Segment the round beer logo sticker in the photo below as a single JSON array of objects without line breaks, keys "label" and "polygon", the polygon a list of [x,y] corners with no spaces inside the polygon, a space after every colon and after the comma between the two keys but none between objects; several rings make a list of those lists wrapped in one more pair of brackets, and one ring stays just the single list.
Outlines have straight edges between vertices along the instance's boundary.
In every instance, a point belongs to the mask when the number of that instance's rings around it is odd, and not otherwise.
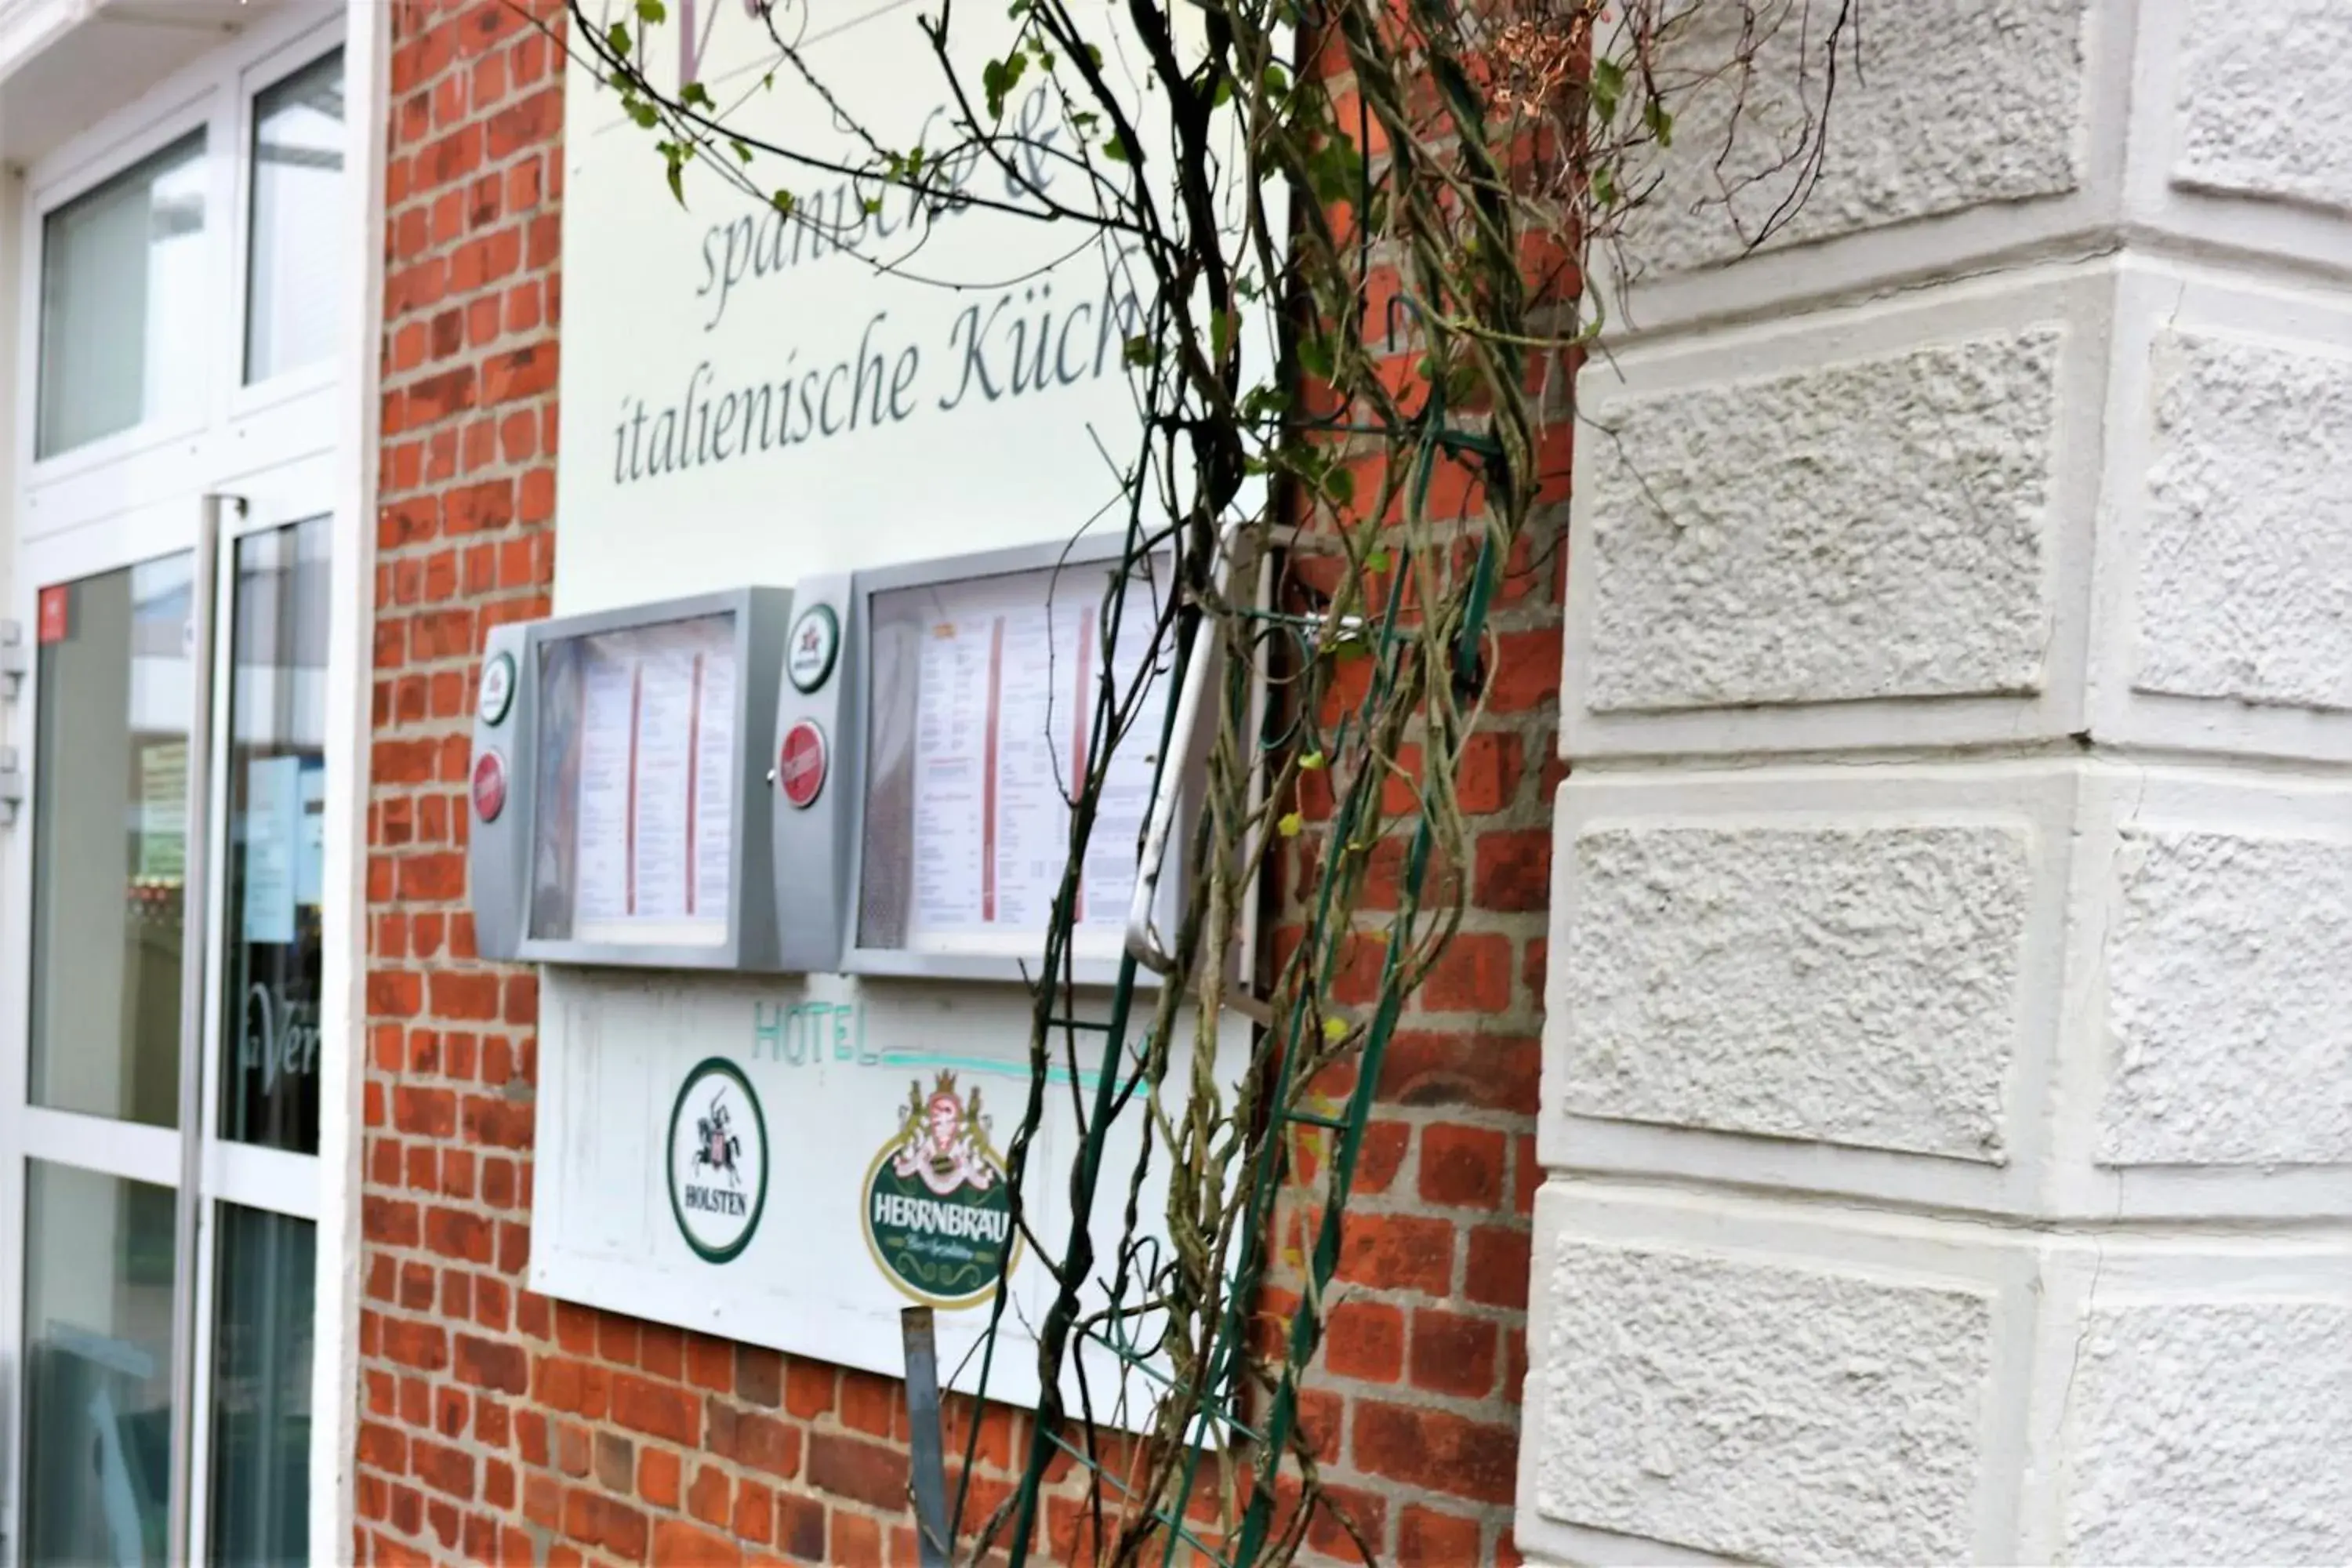
[{"label": "round beer logo sticker", "polygon": [[813,693],[824,684],[833,670],[839,642],[839,621],[831,605],[818,605],[808,609],[796,619],[791,632],[786,665],[787,675],[795,689],[803,693]]},{"label": "round beer logo sticker", "polygon": [[823,789],[827,771],[827,746],[823,730],[814,721],[803,720],[791,726],[780,747],[777,775],[780,786],[788,802],[798,810],[811,806]]},{"label": "round beer logo sticker", "polygon": [[943,1309],[969,1308],[990,1299],[1011,1247],[1017,1258],[1003,1160],[992,1146],[979,1088],[961,1095],[953,1073],[942,1071],[927,1095],[918,1080],[911,1084],[898,1129],[871,1164],[863,1187],[863,1227],[877,1265],[898,1289],[919,1302]]},{"label": "round beer logo sticker", "polygon": [[477,758],[472,771],[471,788],[473,802],[478,815],[484,823],[495,822],[501,814],[506,800],[508,784],[506,765],[502,754],[495,748],[486,750]]},{"label": "round beer logo sticker", "polygon": [[510,707],[515,687],[515,665],[510,654],[500,652],[486,664],[481,674],[478,710],[481,721],[491,728],[501,724]]},{"label": "round beer logo sticker", "polygon": [[689,1072],[674,1102],[668,1138],[668,1188],[675,1219],[688,1247],[705,1261],[724,1264],[741,1253],[751,1238],[763,1210],[768,1175],[766,1129],[757,1097],[742,1069],[723,1058],[704,1059]]}]

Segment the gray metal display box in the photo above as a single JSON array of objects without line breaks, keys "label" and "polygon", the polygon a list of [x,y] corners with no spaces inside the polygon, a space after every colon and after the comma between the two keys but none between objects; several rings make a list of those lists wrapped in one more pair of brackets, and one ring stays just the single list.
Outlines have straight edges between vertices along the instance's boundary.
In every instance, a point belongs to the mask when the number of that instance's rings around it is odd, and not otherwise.
[{"label": "gray metal display box", "polygon": [[[848,677],[836,691],[841,784],[819,831],[813,820],[805,855],[778,859],[779,900],[829,851],[824,872],[848,889],[843,966],[867,975],[1015,981],[1035,973],[1043,950],[1046,895],[1067,862],[1066,802],[1058,816],[1046,794],[1076,778],[1100,665],[1101,610],[1123,549],[1119,536],[1002,550],[863,572],[822,585],[842,606]],[[1138,705],[1137,723],[1119,747],[1120,772],[1089,847],[1086,890],[1096,898],[1079,926],[1071,973],[1077,984],[1107,984],[1116,979],[1168,693],[1164,675]],[[976,811],[925,798],[923,725],[942,725],[940,689],[961,681],[989,697]],[[1056,769],[1029,768],[1024,802],[1031,839],[1027,878],[1012,875],[1005,845],[1017,773],[1009,752],[1050,738],[1073,749]],[[1153,901],[1159,923],[1169,926],[1182,898],[1180,866],[1193,809],[1189,777],[1194,737],[1181,734],[1169,787],[1181,790],[1175,850]],[[1165,555],[1154,561],[1152,583],[1133,585],[1120,641],[1122,664],[1150,649],[1157,612],[1172,590],[1172,570]],[[936,906],[971,902],[970,876],[977,876],[990,918],[940,924]],[[995,662],[983,680],[977,668],[980,623],[991,625]],[[955,749],[934,734],[929,752]],[[790,710],[796,700],[788,681],[782,697]]]},{"label": "gray metal display box", "polygon": [[493,629],[486,648],[474,734],[469,859],[478,950],[483,956],[570,963],[730,971],[831,969],[838,948],[804,923],[780,942],[775,898],[772,793],[777,697],[793,603],[790,590],[752,587]]},{"label": "gray metal display box", "polygon": [[[1144,907],[1160,931],[1173,928],[1194,801],[1196,733],[1180,733],[1168,779],[1156,777],[1170,678],[1158,626],[1174,588],[1169,558],[1155,558],[1147,575],[1121,576],[1116,536],[811,578],[793,589],[749,588],[492,629],[486,650],[474,733],[469,858],[478,952],[488,958],[684,970],[818,973],[1017,982],[1035,972],[1068,858],[1070,795],[1088,767],[1106,644],[1134,717],[1117,750],[1079,883],[1071,976],[1081,985],[1110,983]],[[1136,893],[1139,843],[1157,809],[1172,849],[1155,886]]]}]

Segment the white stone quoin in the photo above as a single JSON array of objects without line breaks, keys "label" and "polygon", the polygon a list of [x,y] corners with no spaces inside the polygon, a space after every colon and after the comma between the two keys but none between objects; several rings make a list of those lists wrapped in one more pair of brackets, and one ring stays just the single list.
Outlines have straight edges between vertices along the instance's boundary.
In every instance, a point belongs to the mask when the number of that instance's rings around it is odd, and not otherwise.
[{"label": "white stone quoin", "polygon": [[[1534,1562],[2352,1563],[2352,4],[2320,0],[1909,0],[1864,10],[1863,70],[1842,72],[1822,184],[1785,235],[1745,258],[1696,166],[1672,172],[1626,237],[1640,271],[1580,384],[1551,956],[1517,1544]],[[1696,102],[1678,120],[1678,152],[1712,161],[1725,110]]]}]

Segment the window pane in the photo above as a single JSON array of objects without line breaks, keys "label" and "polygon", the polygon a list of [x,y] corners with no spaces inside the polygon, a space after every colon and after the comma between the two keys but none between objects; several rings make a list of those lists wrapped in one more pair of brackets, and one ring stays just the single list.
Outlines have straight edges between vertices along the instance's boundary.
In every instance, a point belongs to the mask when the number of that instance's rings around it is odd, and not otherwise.
[{"label": "window pane", "polygon": [[337,231],[344,135],[342,55],[339,49],[259,94],[255,105],[246,381],[253,383],[331,356],[337,319]]},{"label": "window pane", "polygon": [[211,317],[205,275],[205,177],[204,132],[198,132],[48,215],[44,228],[37,456],[47,457],[156,418],[184,413],[201,400],[203,334]]},{"label": "window pane", "polygon": [[317,1152],[319,1127],[319,1014],[322,972],[320,918],[330,528],[326,518],[240,538],[236,544],[228,782],[230,834],[225,997],[222,1137],[306,1153]]},{"label": "window pane", "polygon": [[215,1563],[255,1565],[307,1563],[308,1459],[310,1420],[310,1386],[313,1343],[314,1226],[307,1221],[226,1204],[219,1205],[220,1233],[215,1305],[209,1557]]},{"label": "window pane", "polygon": [[39,1160],[28,1160],[26,1223],[26,1325],[27,1366],[26,1558],[29,1563],[162,1563],[165,1552],[169,1468],[174,1202],[172,1191]]},{"label": "window pane", "polygon": [[37,689],[29,1096],[37,1105],[169,1127],[177,1124],[188,723],[192,693],[189,658],[191,559],[183,553],[42,591]]}]

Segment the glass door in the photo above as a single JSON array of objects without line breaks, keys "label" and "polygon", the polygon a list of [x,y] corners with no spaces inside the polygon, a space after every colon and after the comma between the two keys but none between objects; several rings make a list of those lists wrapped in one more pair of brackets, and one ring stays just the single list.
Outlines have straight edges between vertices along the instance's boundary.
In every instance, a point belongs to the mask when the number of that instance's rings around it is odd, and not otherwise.
[{"label": "glass door", "polygon": [[323,848],[331,520],[322,515],[246,531],[228,542],[226,567],[226,673],[217,827],[225,843],[215,931],[215,1041],[205,1097],[212,1110],[203,1184],[209,1231],[200,1381],[208,1394],[198,1538],[217,1563],[306,1563],[321,1037]]},{"label": "glass door", "polygon": [[167,1552],[181,1273],[177,1256],[184,999],[192,925],[187,896],[190,749],[195,739],[194,554],[184,549],[40,589],[33,679],[34,795],[17,837],[31,858],[27,1062],[22,1092],[24,1487],[19,1511],[25,1562],[161,1563]]},{"label": "glass door", "polygon": [[[346,1081],[320,1026],[323,969],[344,996],[352,954],[321,951],[326,756],[353,756],[354,641],[338,654],[340,734],[327,746],[328,599],[361,604],[349,476],[352,370],[373,353],[347,263],[359,190],[346,182],[342,6],[284,5],[189,46],[187,60],[148,92],[100,93],[82,130],[0,184],[23,265],[0,268],[0,310],[14,310],[20,360],[0,561],[1,615],[24,627],[22,676],[0,643],[0,1564],[308,1561],[312,1452],[314,1262],[341,1253],[318,1242],[322,1071]],[[352,888],[349,867],[333,877],[339,933]]]},{"label": "glass door", "polygon": [[15,838],[25,881],[23,1072],[0,1108],[0,1203],[21,1201],[14,1559],[27,1563],[298,1563],[306,1561],[318,1147],[329,521],[280,496],[265,518],[226,498],[209,498],[184,548],[143,552],[164,529],[128,530],[139,558],[71,574],[37,588],[30,697],[31,788]]}]

